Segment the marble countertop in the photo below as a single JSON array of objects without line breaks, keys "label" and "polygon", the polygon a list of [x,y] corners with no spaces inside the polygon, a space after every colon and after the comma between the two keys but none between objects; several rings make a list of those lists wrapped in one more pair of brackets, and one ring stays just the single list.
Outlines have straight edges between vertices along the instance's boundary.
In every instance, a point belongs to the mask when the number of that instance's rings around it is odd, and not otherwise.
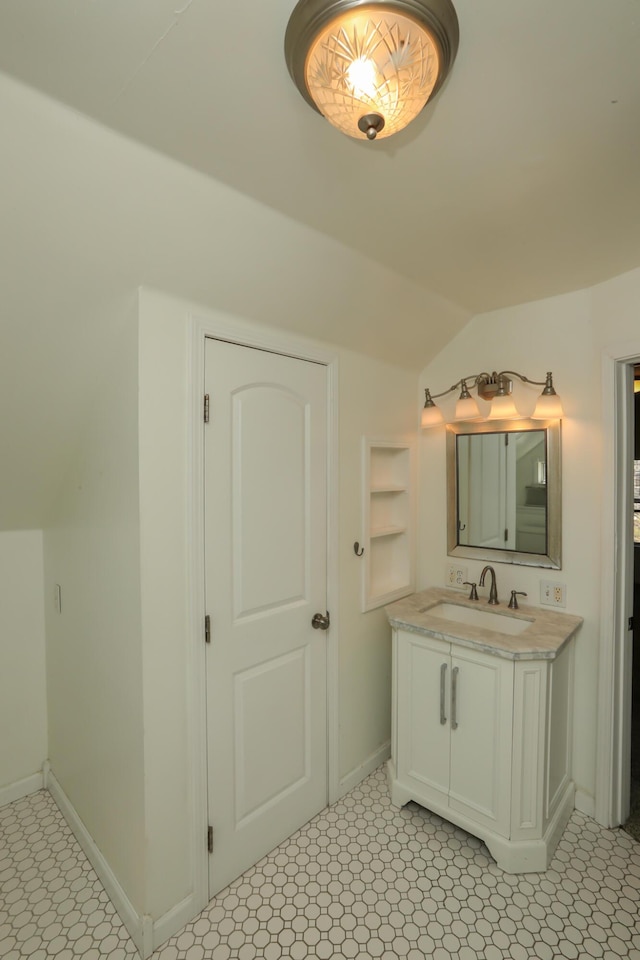
[{"label": "marble countertop", "polygon": [[[484,598],[478,601],[470,601],[465,593],[445,588],[430,588],[392,603],[385,608],[390,624],[395,628],[432,637],[492,654],[506,659],[519,660],[554,659],[579,628],[583,621],[580,617],[528,605],[520,604],[517,611],[508,609],[507,602],[489,606]],[[483,609],[493,614],[530,622],[528,626],[517,636],[510,636],[489,628],[460,623],[429,614],[429,609],[442,602],[476,610]]]}]

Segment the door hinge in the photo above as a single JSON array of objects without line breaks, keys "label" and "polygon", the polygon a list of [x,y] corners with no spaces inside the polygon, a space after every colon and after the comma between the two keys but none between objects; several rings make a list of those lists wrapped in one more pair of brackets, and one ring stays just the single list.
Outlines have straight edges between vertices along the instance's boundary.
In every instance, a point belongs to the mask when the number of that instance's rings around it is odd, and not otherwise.
[{"label": "door hinge", "polygon": [[205,643],[211,643],[211,620],[210,615],[207,614],[205,617]]},{"label": "door hinge", "polygon": [[508,528],[505,528],[504,533],[504,541],[507,542],[509,533]]},{"label": "door hinge", "polygon": [[210,417],[210,398],[208,394],[205,394],[204,399],[204,422],[208,424]]},{"label": "door hinge", "polygon": [[208,826],[207,835],[207,848],[209,853],[213,852],[213,826]]},{"label": "door hinge", "polygon": [[628,629],[629,631],[633,631],[634,627],[634,618],[633,616],[628,618]]}]

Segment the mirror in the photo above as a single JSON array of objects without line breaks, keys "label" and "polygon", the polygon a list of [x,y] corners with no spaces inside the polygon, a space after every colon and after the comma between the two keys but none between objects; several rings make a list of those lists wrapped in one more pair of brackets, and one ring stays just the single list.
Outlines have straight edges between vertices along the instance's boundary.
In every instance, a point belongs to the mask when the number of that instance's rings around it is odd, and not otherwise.
[{"label": "mirror", "polygon": [[447,483],[448,555],[480,560],[504,562],[561,569],[561,454],[560,421],[509,420],[505,421],[462,422],[447,424]]}]

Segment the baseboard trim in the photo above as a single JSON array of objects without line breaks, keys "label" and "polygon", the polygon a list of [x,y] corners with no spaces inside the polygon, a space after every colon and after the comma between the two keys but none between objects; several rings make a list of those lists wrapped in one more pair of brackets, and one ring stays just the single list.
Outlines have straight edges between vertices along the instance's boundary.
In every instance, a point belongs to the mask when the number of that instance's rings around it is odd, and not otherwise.
[{"label": "baseboard trim", "polygon": [[165,913],[153,923],[152,939],[154,951],[191,921],[202,911],[203,907],[198,907],[196,898],[193,894],[188,896]]},{"label": "baseboard trim", "polygon": [[390,755],[390,739],[375,751],[360,765],[339,780],[338,787],[338,793],[336,797],[332,798],[332,802],[343,796],[360,783],[361,781],[389,759]]},{"label": "baseboard trim", "polygon": [[0,788],[0,807],[4,806],[31,794],[43,789],[44,785],[43,773],[39,772],[9,784]]},{"label": "baseboard trim", "polygon": [[575,809],[592,819],[595,819],[595,798],[591,795],[580,789],[576,789],[575,798]]},{"label": "baseboard trim", "polygon": [[106,860],[95,843],[71,802],[49,767],[46,772],[46,786],[94,869],[112,903],[135,945],[143,960],[149,957],[153,951],[153,924],[151,918],[140,914],[136,911]]}]

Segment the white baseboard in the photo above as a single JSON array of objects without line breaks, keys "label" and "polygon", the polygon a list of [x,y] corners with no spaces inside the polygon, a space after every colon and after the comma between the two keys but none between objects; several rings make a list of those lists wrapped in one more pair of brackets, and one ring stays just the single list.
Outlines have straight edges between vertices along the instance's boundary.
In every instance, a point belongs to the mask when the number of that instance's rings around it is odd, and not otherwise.
[{"label": "white baseboard", "polygon": [[143,960],[150,956],[153,950],[153,927],[151,917],[139,914],[134,908],[113,872],[51,770],[46,770],[46,786],[93,867]]},{"label": "white baseboard", "polygon": [[189,895],[169,910],[153,923],[152,939],[154,951],[168,939],[175,934],[191,921],[202,911],[203,907],[197,905],[196,895]]},{"label": "white baseboard", "polygon": [[[67,796],[47,763],[44,769],[44,785],[48,789],[98,876],[105,890],[143,960],[151,956],[152,952],[194,918],[202,909],[194,894],[189,895],[155,921],[148,915],[137,912]],[[42,785],[43,775],[40,779]]]},{"label": "white baseboard", "polygon": [[340,779],[338,786],[338,795],[331,800],[333,802],[343,796],[356,786],[366,777],[390,758],[390,741],[388,741],[370,755],[362,764],[355,768],[349,773]]},{"label": "white baseboard", "polygon": [[595,797],[578,788],[577,787],[575,795],[575,808],[579,811],[592,819],[595,819]]},{"label": "white baseboard", "polygon": [[44,784],[43,773],[40,772],[9,784],[0,788],[0,807],[10,803],[43,789]]}]

